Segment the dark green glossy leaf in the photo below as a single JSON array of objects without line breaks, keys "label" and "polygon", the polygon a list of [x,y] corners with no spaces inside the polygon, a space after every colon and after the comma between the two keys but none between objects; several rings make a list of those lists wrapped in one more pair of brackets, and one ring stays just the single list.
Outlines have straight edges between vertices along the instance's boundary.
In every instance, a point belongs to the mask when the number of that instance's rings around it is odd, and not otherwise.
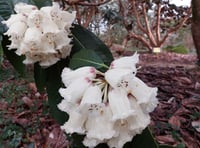
[{"label": "dark green glossy leaf", "polygon": [[84,140],[85,135],[81,135],[74,133],[71,135],[72,140],[71,138],[72,144],[72,148],[87,148],[83,145],[82,141]]},{"label": "dark green glossy leaf", "polygon": [[21,2],[23,3],[35,5],[34,1],[32,0],[9,0],[12,1],[13,9],[14,7],[14,5]]},{"label": "dark green glossy leaf", "polygon": [[90,31],[86,29],[79,25],[74,25],[71,31],[72,31],[73,41],[74,46],[73,46],[72,50],[72,54],[73,54],[83,49],[87,49],[92,50],[100,57],[105,65],[111,65],[109,64],[113,61],[113,57],[108,47],[94,34]]},{"label": "dark green glossy leaf", "polygon": [[10,16],[10,15],[14,13],[12,2],[11,0],[0,0],[0,15],[3,19],[7,20]]},{"label": "dark green glossy leaf", "polygon": [[47,74],[46,70],[42,68],[39,64],[40,63],[35,63],[34,66],[34,78],[36,85],[37,88],[39,92],[44,92],[44,90],[46,86],[47,76]]},{"label": "dark green glossy leaf", "polygon": [[125,144],[124,147],[125,148],[158,148],[158,146],[153,137],[151,133],[149,128],[145,128],[147,129],[143,130],[142,134],[139,134],[134,137],[132,141]]},{"label": "dark green glossy leaf", "polygon": [[61,62],[58,62],[58,63],[46,69],[47,77],[47,81],[46,85],[48,97],[48,101],[50,108],[51,114],[56,121],[60,124],[62,124],[67,121],[68,115],[65,113],[61,111],[57,108],[57,104],[60,103],[63,98],[60,95],[58,91],[62,86],[61,78],[61,74],[63,67],[62,65],[61,67]]},{"label": "dark green glossy leaf", "polygon": [[4,34],[7,30],[7,28],[5,24],[2,24],[3,19],[4,21],[3,17],[0,16],[0,42],[2,39],[3,32]]},{"label": "dark green glossy leaf", "polygon": [[92,66],[96,68],[97,69],[108,69],[108,67],[104,64],[102,59],[97,55],[95,51],[91,50],[90,50],[85,49],[81,50],[74,54],[70,60],[69,67],[73,69],[74,69],[84,66]]},{"label": "dark green glossy leaf", "polygon": [[21,74],[23,77],[25,74],[25,64],[24,66],[23,61],[26,58],[23,56],[18,56],[15,52],[14,50],[8,50],[7,45],[11,44],[10,43],[9,39],[8,41],[8,36],[3,36],[2,45],[3,50],[5,55],[6,55],[7,58],[13,66],[17,72]]},{"label": "dark green glossy leaf", "polygon": [[1,65],[3,61],[3,49],[1,43],[0,44],[0,68],[1,66]]},{"label": "dark green glossy leaf", "polygon": [[39,8],[46,6],[51,6],[52,4],[52,0],[33,0],[36,6]]}]

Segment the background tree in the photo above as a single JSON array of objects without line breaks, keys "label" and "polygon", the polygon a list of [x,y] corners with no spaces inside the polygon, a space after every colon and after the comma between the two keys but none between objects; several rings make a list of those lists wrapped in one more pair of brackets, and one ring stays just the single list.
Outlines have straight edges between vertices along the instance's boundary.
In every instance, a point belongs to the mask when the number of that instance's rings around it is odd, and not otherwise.
[{"label": "background tree", "polygon": [[[110,47],[119,50],[124,50],[128,42],[136,42],[137,46],[141,44],[147,48],[151,52],[154,47],[162,47],[165,42],[170,35],[175,32],[182,27],[190,23],[191,11],[191,7],[185,7],[181,6],[179,7],[173,4],[169,4],[169,0],[141,0],[113,0],[115,1],[107,0],[96,0],[92,1],[78,0],[62,0],[63,5],[65,3],[72,6],[76,9],[77,13],[77,19],[78,23],[83,25],[84,27],[97,30],[98,27],[98,33],[101,30],[105,30],[107,38],[105,40]],[[111,35],[123,37],[122,41],[117,44],[113,44],[113,39],[116,39]]]},{"label": "background tree", "polygon": [[195,47],[196,48],[198,61],[197,64],[200,65],[200,1],[198,0],[192,0],[192,17],[193,15],[192,20],[192,34]]},{"label": "background tree", "polygon": [[175,32],[183,26],[189,23],[189,19],[191,15],[191,8],[185,7],[178,7],[174,4],[170,4],[169,1],[163,0],[165,1],[161,1],[155,0],[151,2],[150,1],[132,0],[118,0],[119,9],[118,13],[121,17],[123,26],[124,26],[127,31],[127,33],[126,37],[125,37],[122,45],[125,47],[128,41],[133,40],[137,40],[141,42],[144,46],[148,48],[149,51],[152,51],[154,47],[162,47],[162,46],[165,42],[169,36],[171,34]]}]

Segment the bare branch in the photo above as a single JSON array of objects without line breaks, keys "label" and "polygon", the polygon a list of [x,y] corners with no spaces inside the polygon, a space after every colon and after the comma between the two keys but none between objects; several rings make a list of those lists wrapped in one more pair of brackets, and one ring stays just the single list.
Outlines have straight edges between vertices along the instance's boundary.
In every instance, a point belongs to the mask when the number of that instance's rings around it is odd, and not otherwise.
[{"label": "bare branch", "polygon": [[93,16],[95,13],[95,7],[94,6],[90,8],[89,11],[86,16],[86,20],[85,18],[86,21],[83,25],[86,29],[89,25],[91,21]]},{"label": "bare branch", "polygon": [[76,4],[75,6],[76,14],[76,18],[78,22],[78,24],[81,24],[81,17],[78,6]]},{"label": "bare branch", "polygon": [[160,42],[161,39],[160,34],[160,17],[161,13],[160,15],[161,11],[161,4],[159,3],[157,7],[158,7],[157,10],[157,19],[156,28],[156,32],[157,42]]},{"label": "bare branch", "polygon": [[129,32],[129,36],[132,38],[134,38],[140,41],[151,51],[152,51],[152,47],[151,46],[147,41],[145,38],[140,35],[138,35],[133,32]]},{"label": "bare branch", "polygon": [[192,8],[190,7],[186,16],[174,27],[169,29],[166,34],[160,42],[159,45],[161,46],[166,40],[170,34],[176,31],[180,28],[181,28],[191,15]]},{"label": "bare branch", "polygon": [[136,1],[134,0],[133,0],[132,4],[133,8],[133,11],[136,17],[137,24],[140,30],[147,34],[147,32],[143,26],[142,25],[140,21],[139,15],[137,11],[136,5]]},{"label": "bare branch", "polygon": [[67,4],[70,5],[75,5],[88,6],[99,6],[107,3],[111,1],[112,0],[107,0],[96,3],[93,3],[85,2],[85,0],[66,0]]},{"label": "bare branch", "polygon": [[154,37],[151,31],[150,24],[149,26],[149,21],[147,17],[146,6],[145,8],[145,3],[143,3],[142,6],[143,13],[144,15],[146,28],[147,30],[147,34],[149,38],[152,45],[155,46],[157,45]]}]

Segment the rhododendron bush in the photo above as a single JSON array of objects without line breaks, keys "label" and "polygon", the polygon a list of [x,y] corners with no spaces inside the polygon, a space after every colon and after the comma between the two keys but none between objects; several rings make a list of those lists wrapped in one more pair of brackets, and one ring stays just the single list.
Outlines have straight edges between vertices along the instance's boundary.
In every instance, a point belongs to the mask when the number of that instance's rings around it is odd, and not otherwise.
[{"label": "rhododendron bush", "polygon": [[37,3],[20,3],[15,4],[14,11],[16,12],[8,14],[9,17],[1,17],[1,24],[4,28],[2,36],[2,45],[4,53],[19,73],[23,74],[25,71],[25,65],[34,64],[34,76],[36,85],[39,91],[45,91],[48,95],[48,101],[51,111],[52,116],[60,123],[62,130],[72,138],[72,147],[114,147],[118,148],[125,147],[158,147],[151,134],[148,128],[150,121],[150,117],[149,113],[153,111],[158,104],[157,93],[157,88],[153,88],[148,86],[140,79],[136,76],[138,68],[139,54],[135,53],[131,56],[121,57],[114,59],[110,51],[106,45],[91,32],[76,23],[76,11],[65,11],[60,8],[58,3],[54,3],[47,6],[45,2],[42,8],[36,6]]}]

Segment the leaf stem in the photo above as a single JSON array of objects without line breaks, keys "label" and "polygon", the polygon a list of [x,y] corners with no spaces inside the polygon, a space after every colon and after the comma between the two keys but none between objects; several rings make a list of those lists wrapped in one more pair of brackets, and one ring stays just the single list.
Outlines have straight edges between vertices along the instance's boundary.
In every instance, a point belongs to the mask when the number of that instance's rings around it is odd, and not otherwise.
[{"label": "leaf stem", "polygon": [[72,34],[73,38],[83,47],[81,48],[86,48],[78,39],[72,32]]}]

